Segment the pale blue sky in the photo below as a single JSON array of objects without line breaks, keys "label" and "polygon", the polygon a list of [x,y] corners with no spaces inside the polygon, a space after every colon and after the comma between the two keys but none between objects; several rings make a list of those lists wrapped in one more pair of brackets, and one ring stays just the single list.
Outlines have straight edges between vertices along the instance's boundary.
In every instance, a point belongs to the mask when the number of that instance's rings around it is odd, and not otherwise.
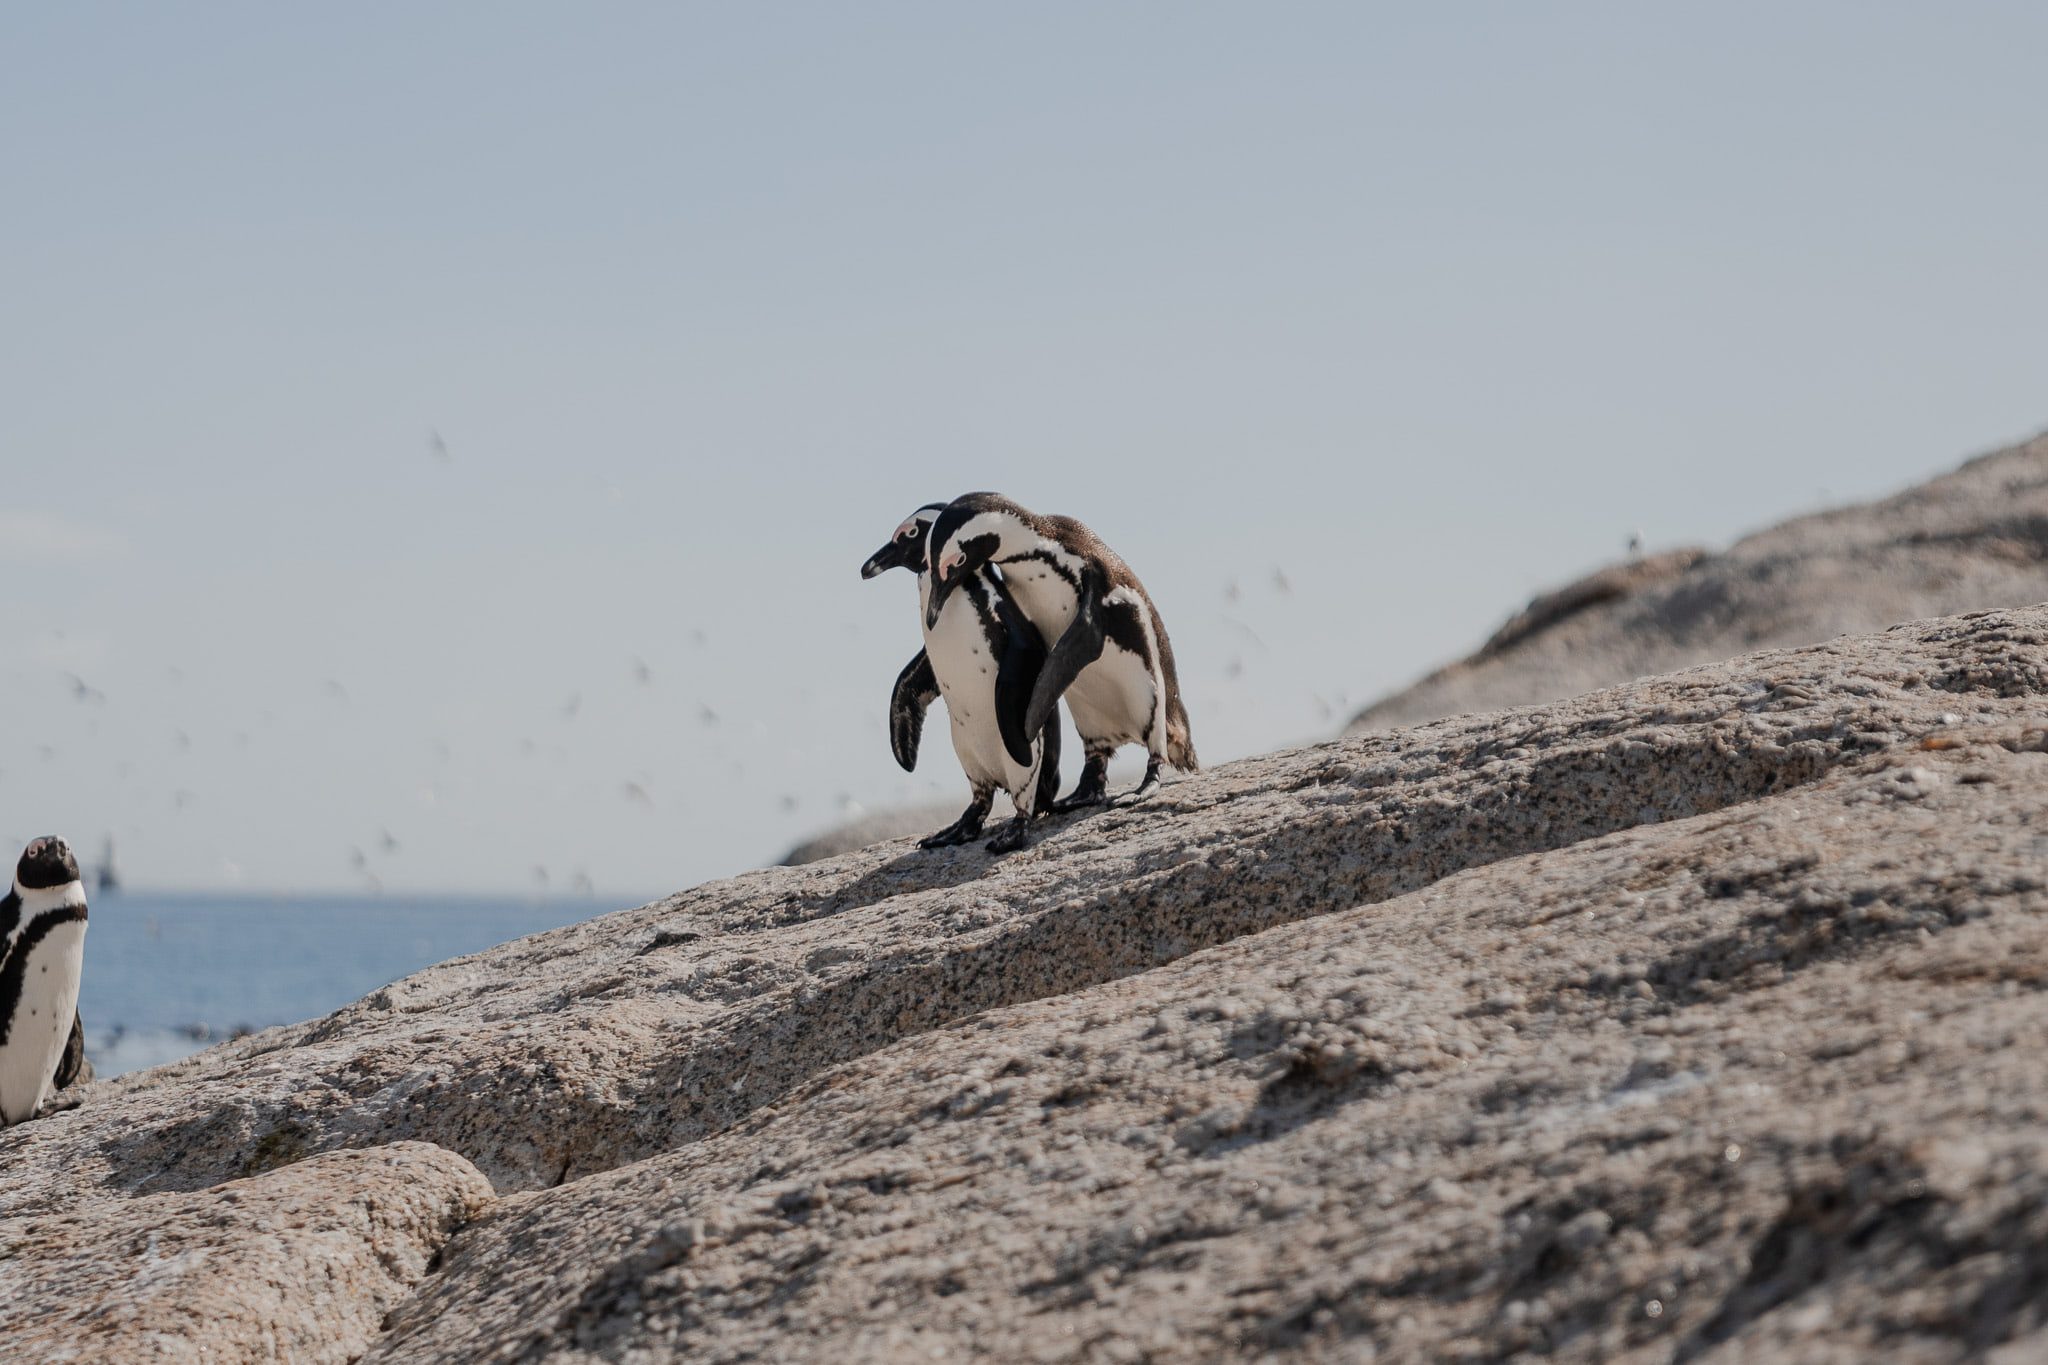
[{"label": "pale blue sky", "polygon": [[1616,555],[1637,527],[1655,545],[1727,539],[1795,511],[1887,491],[2043,426],[2048,12],[2036,5],[476,5],[13,6],[0,22],[0,461],[0,639],[0,837],[115,832],[132,878],[163,886],[515,888],[587,874],[603,897],[658,892],[758,863],[843,810],[962,792],[943,742],[907,777],[888,758],[883,704],[918,635],[908,577],[861,584],[856,567],[912,506],[979,487],[1091,521],[1145,576],[1174,634],[1199,747],[1212,762],[1331,732],[1348,709],[1470,646],[1529,594]]}]

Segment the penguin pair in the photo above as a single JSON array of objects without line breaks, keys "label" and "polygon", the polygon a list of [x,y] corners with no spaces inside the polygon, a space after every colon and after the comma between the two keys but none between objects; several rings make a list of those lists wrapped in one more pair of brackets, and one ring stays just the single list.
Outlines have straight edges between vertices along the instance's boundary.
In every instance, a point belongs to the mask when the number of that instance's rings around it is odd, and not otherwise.
[{"label": "penguin pair", "polygon": [[996,789],[1006,791],[1017,814],[986,846],[993,853],[1022,848],[1032,818],[1049,803],[1057,788],[1060,738],[1056,715],[1032,729],[1023,724],[1034,686],[1047,660],[1046,646],[994,573],[977,572],[938,610],[929,606],[933,583],[925,565],[929,530],[946,505],[926,504],[900,524],[888,543],[861,566],[864,580],[899,566],[917,575],[925,644],[898,676],[890,701],[891,751],[906,772],[915,767],[925,713],[934,699],[945,698],[955,753],[972,787],[970,805],[953,824],[919,841],[924,848],[966,843],[981,834]]},{"label": "penguin pair", "polygon": [[64,840],[51,836],[31,841],[20,858],[9,893],[0,900],[0,1128],[33,1118],[51,1092],[88,1077],[77,1010],[87,915],[86,899],[76,860]]},{"label": "penguin pair", "polygon": [[[923,841],[926,847],[966,841],[978,834],[994,786],[1009,791],[1019,815],[989,847],[999,852],[1021,847],[1032,817],[1041,810],[1064,811],[1105,802],[1108,757],[1123,743],[1144,743],[1150,757],[1137,799],[1156,788],[1164,764],[1191,772],[1199,769],[1164,622],[1136,576],[1085,524],[1070,518],[1038,516],[996,493],[976,493],[918,509],[862,568],[864,578],[898,566],[917,573],[927,646],[900,675],[891,708],[892,747],[901,766],[912,769],[923,713],[935,695],[946,695],[958,755],[974,789],[974,802],[957,823]],[[1069,797],[1056,802],[1059,702],[1063,694],[1085,748],[1081,780]],[[944,643],[980,635],[988,652]],[[985,760],[998,738],[1007,765]]]}]

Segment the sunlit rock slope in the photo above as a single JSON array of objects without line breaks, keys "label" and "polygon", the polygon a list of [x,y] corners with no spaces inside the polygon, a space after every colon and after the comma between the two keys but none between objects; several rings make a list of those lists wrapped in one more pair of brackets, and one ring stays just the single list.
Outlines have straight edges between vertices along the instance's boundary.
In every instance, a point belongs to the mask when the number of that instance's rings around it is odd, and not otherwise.
[{"label": "sunlit rock slope", "polygon": [[83,1091],[79,1107],[0,1133],[0,1340],[32,1359],[370,1360],[1329,1359],[1485,1359],[1527,1352],[1640,1360],[2030,1359],[2048,1348],[2048,1088],[2039,1079],[2048,997],[2048,608],[1957,617],[1734,660],[1548,705],[1368,734],[1219,767],[1146,803],[1050,824],[1023,855],[918,851],[907,840],[735,879],[433,968],[334,1014]]},{"label": "sunlit rock slope", "polygon": [[1957,470],[1878,502],[1796,518],[1742,540],[1722,554],[1693,549],[1623,561],[1538,598],[1499,629],[1479,650],[1362,711],[1352,722],[1353,730],[1407,726],[1453,714],[1533,704],[1771,647],[1791,647],[1916,619],[2048,601],[2048,435],[1968,462]]}]

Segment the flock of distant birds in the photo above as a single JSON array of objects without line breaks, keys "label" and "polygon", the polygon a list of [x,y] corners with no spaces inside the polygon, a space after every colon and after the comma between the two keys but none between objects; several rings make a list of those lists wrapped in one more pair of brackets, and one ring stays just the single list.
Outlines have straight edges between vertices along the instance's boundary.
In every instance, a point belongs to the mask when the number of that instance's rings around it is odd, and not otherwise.
[{"label": "flock of distant birds", "polygon": [[[1033,812],[1063,811],[1102,800],[1107,754],[1122,743],[1145,743],[1151,757],[1141,794],[1154,784],[1162,757],[1190,771],[1195,766],[1170,645],[1156,609],[1128,566],[1082,523],[1066,517],[1038,517],[1000,495],[980,493],[919,508],[863,570],[866,577],[893,566],[912,569],[926,597],[932,581],[924,546],[941,512],[968,506],[1003,523],[1003,548],[962,570],[978,615],[987,610],[1007,645],[1011,619],[1020,609],[1050,654],[1071,624],[1081,627],[1047,678],[1050,697],[1070,686],[1069,707],[1089,755],[1079,788],[1064,800],[1030,798]],[[906,771],[913,769],[923,714],[932,699],[948,696],[957,748],[976,800],[939,842],[965,842],[975,837],[987,815],[987,797],[996,789],[1012,790],[1001,765],[987,762],[982,739],[963,751],[962,719],[951,693],[977,687],[976,675],[953,667],[943,642],[934,660],[929,646],[899,682],[890,717],[891,744]],[[1043,666],[997,655],[1011,681],[1001,693],[981,699],[977,721],[998,720],[1005,753],[1014,760],[1027,749],[1014,695],[1015,680],[1043,672]],[[387,827],[345,848],[345,864],[372,891],[383,891],[376,858],[397,855],[401,844]],[[529,876],[539,894],[557,887],[583,897],[596,892],[590,874],[580,867],[559,875],[536,863]],[[74,699],[87,707],[105,707],[108,694],[73,671],[62,675]],[[104,892],[118,887],[111,837],[100,860],[87,869],[87,881]],[[616,791],[629,803],[653,809],[652,778],[621,778]],[[1170,743],[1162,748],[1149,711],[1155,698],[1166,697]],[[428,430],[427,450],[439,464],[455,462],[440,430]],[[1042,764],[1048,788],[1058,775],[1059,739],[1055,731]],[[1226,615],[1224,622],[1262,650],[1265,644],[1250,627]],[[630,666],[639,686],[653,686],[653,671],[637,657]],[[576,718],[584,699],[577,691],[558,708],[565,721]],[[344,704],[351,698],[340,680],[328,678],[323,691]],[[699,724],[715,728],[722,719],[709,705],[698,705]],[[1275,565],[1271,586],[1282,595],[1293,591],[1286,573]],[[181,811],[198,800],[193,791],[178,789],[171,803]],[[1233,654],[1223,672],[1233,680],[1244,673],[1244,659]],[[1222,590],[1226,606],[1238,604],[1241,590],[1234,578]],[[1052,715],[1051,700],[1026,700],[1032,714]],[[785,791],[778,802],[784,813],[796,810],[800,797]],[[178,752],[191,752],[193,739],[181,729],[174,738]],[[935,632],[949,643],[962,627],[955,620]],[[1323,720],[1335,714],[1329,700],[1312,698]],[[837,800],[846,811],[861,808],[843,791]],[[1093,657],[1081,658],[1098,637],[1106,641]],[[57,757],[53,746],[37,746],[45,761]],[[1085,615],[1076,610],[1084,599],[1100,609]],[[694,645],[705,646],[704,630],[691,630]],[[523,754],[537,752],[530,737],[521,742]]]},{"label": "flock of distant birds", "polygon": [[[934,700],[945,698],[955,754],[970,784],[971,802],[956,821],[919,842],[926,848],[963,844],[981,836],[997,790],[1008,793],[1016,814],[986,845],[994,853],[1023,848],[1032,822],[1042,815],[1106,803],[1108,759],[1123,744],[1142,744],[1149,755],[1143,780],[1127,799],[1142,799],[1157,787],[1164,767],[1199,770],[1167,630],[1156,606],[1130,567],[1082,522],[1062,516],[1041,516],[998,494],[983,492],[917,508],[861,567],[864,579],[902,567],[918,580],[923,646],[899,675],[892,694],[889,727],[893,754],[905,770],[915,770],[925,714]],[[63,838],[47,835],[26,845],[0,908],[0,1128],[34,1116],[54,1092],[90,1076],[77,1009],[87,917],[85,882],[75,855]],[[1057,800],[1062,699],[1084,747],[1085,762],[1075,790]],[[111,839],[98,871],[102,890],[115,886]]]},{"label": "flock of distant birds", "polygon": [[[1147,769],[1131,800],[1153,792],[1166,765],[1191,773],[1199,768],[1169,637],[1158,609],[1128,565],[1083,523],[1070,517],[1038,515],[997,493],[979,492],[916,508],[861,568],[864,579],[901,567],[917,576],[924,644],[897,678],[889,709],[892,752],[906,772],[915,768],[925,712],[936,698],[945,698],[954,749],[972,791],[969,806],[955,822],[920,841],[927,848],[965,843],[981,836],[996,790],[1006,791],[1017,813],[985,846],[998,854],[1022,848],[1035,817],[1107,802],[1107,764],[1116,748],[1133,743],[1147,747]],[[1084,766],[1074,792],[1056,800],[1060,749],[1059,704],[1063,697],[1084,750]]]},{"label": "flock of distant birds", "polygon": [[[1199,770],[1169,636],[1154,601],[1129,566],[1084,523],[1066,516],[1042,516],[995,492],[978,492],[917,507],[861,567],[864,580],[901,567],[917,578],[923,644],[896,679],[888,713],[892,753],[906,772],[915,770],[925,716],[933,700],[945,699],[954,751],[970,786],[970,803],[955,822],[919,841],[926,849],[962,844],[981,837],[997,790],[1007,794],[1016,813],[985,846],[997,854],[1022,848],[1037,817],[1108,803],[1107,766],[1113,752],[1126,744],[1142,744],[1149,755],[1143,779],[1127,800],[1143,799],[1158,786],[1162,769]],[[66,841],[48,835],[27,845],[0,909],[0,1128],[32,1116],[52,1092],[90,1076],[77,1009],[86,917],[85,880]],[[1074,791],[1057,797],[1061,744],[1059,707],[1063,699],[1083,746],[1085,763]],[[111,837],[93,875],[101,892],[119,886]],[[77,701],[104,705],[106,695],[73,673],[65,675]],[[627,782],[626,797],[652,804],[643,787]],[[355,847],[350,863],[369,876],[365,853]],[[634,661],[642,685],[652,680],[645,662]],[[1285,593],[1291,585],[1276,567],[1274,587]],[[395,852],[397,841],[385,830],[382,851]],[[717,714],[703,706],[699,719],[716,725]],[[1238,600],[1234,582],[1224,591],[1227,603]],[[580,693],[563,710],[573,718]],[[436,432],[435,453],[449,458]]]}]

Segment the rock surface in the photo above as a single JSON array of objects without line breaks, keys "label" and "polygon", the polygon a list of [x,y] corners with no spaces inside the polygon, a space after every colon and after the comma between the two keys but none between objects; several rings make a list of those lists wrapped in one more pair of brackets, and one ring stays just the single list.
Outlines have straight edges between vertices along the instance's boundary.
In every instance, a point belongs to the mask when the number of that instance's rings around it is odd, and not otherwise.
[{"label": "rock surface", "polygon": [[[965,798],[956,803],[938,802],[871,812],[835,826],[792,847],[781,860],[783,866],[798,866],[823,860],[883,841],[928,835],[952,823],[966,804]],[[998,816],[992,809],[989,827],[994,830]],[[1007,796],[1001,804],[1008,811]]]},{"label": "rock surface", "polygon": [[100,1362],[161,1359],[352,1361],[380,1331],[386,1315],[422,1277],[450,1234],[491,1200],[490,1186],[467,1161],[437,1146],[403,1142],[367,1150],[325,1154],[196,1193],[143,1195],[86,1211],[10,1220],[0,1227],[0,1341],[9,1360]]},{"label": "rock surface", "polygon": [[[1221,767],[1136,806],[1053,823],[1022,856],[884,845],[803,867],[767,870],[433,968],[336,1013],[84,1090],[80,1107],[0,1133],[0,1239],[59,1248],[6,1294],[24,1315],[61,1309],[63,1280],[89,1279],[110,1313],[211,1315],[196,1279],[160,1285],[121,1249],[144,1227],[186,1245],[255,1235],[219,1220],[226,1193],[248,1190],[286,1234],[331,1236],[339,1264],[390,1265],[381,1283],[271,1275],[255,1251],[221,1270],[251,1317],[333,1316],[335,1351],[375,1360],[992,1357],[1066,1359],[1488,1358],[1524,1350],[1631,1359],[1958,1359],[2048,1347],[2048,1098],[2037,1077],[2048,1004],[2048,608],[1940,620],[1796,651],[1769,652],[1546,706],[1366,735]],[[297,1198],[295,1181],[439,1149],[419,1204],[368,1197],[356,1222]],[[408,1298],[412,1261],[371,1251],[382,1236],[439,1259]],[[498,1198],[459,1220],[472,1164]],[[268,1359],[253,1336],[232,1336],[213,1359]]]},{"label": "rock surface", "polygon": [[1539,703],[1768,647],[1790,647],[1912,620],[1972,610],[2026,605],[2048,600],[2048,434],[1975,460],[1946,475],[1879,502],[1797,518],[1749,537],[1719,555],[1691,549],[1615,564],[1533,601],[1474,654],[1359,712],[1352,730],[1410,726],[1448,715]]},{"label": "rock surface", "polygon": [[[2042,1328],[2048,1296],[2048,1109],[2035,1042],[2048,1032],[2048,849],[2048,758],[2018,727],[1972,733],[1953,749],[1857,763],[1797,794],[1462,873],[1420,893],[1277,930],[1070,997],[1001,1010],[826,1074],[731,1133],[555,1191],[513,1198],[457,1238],[434,1286],[403,1309],[371,1360],[578,1359],[1205,1359],[1282,1350],[1354,1359],[1364,1337],[1391,1359],[1496,1358],[1528,1349],[1645,1358],[1953,1358]],[[1901,858],[1899,836],[1938,828],[1946,836]]]}]

